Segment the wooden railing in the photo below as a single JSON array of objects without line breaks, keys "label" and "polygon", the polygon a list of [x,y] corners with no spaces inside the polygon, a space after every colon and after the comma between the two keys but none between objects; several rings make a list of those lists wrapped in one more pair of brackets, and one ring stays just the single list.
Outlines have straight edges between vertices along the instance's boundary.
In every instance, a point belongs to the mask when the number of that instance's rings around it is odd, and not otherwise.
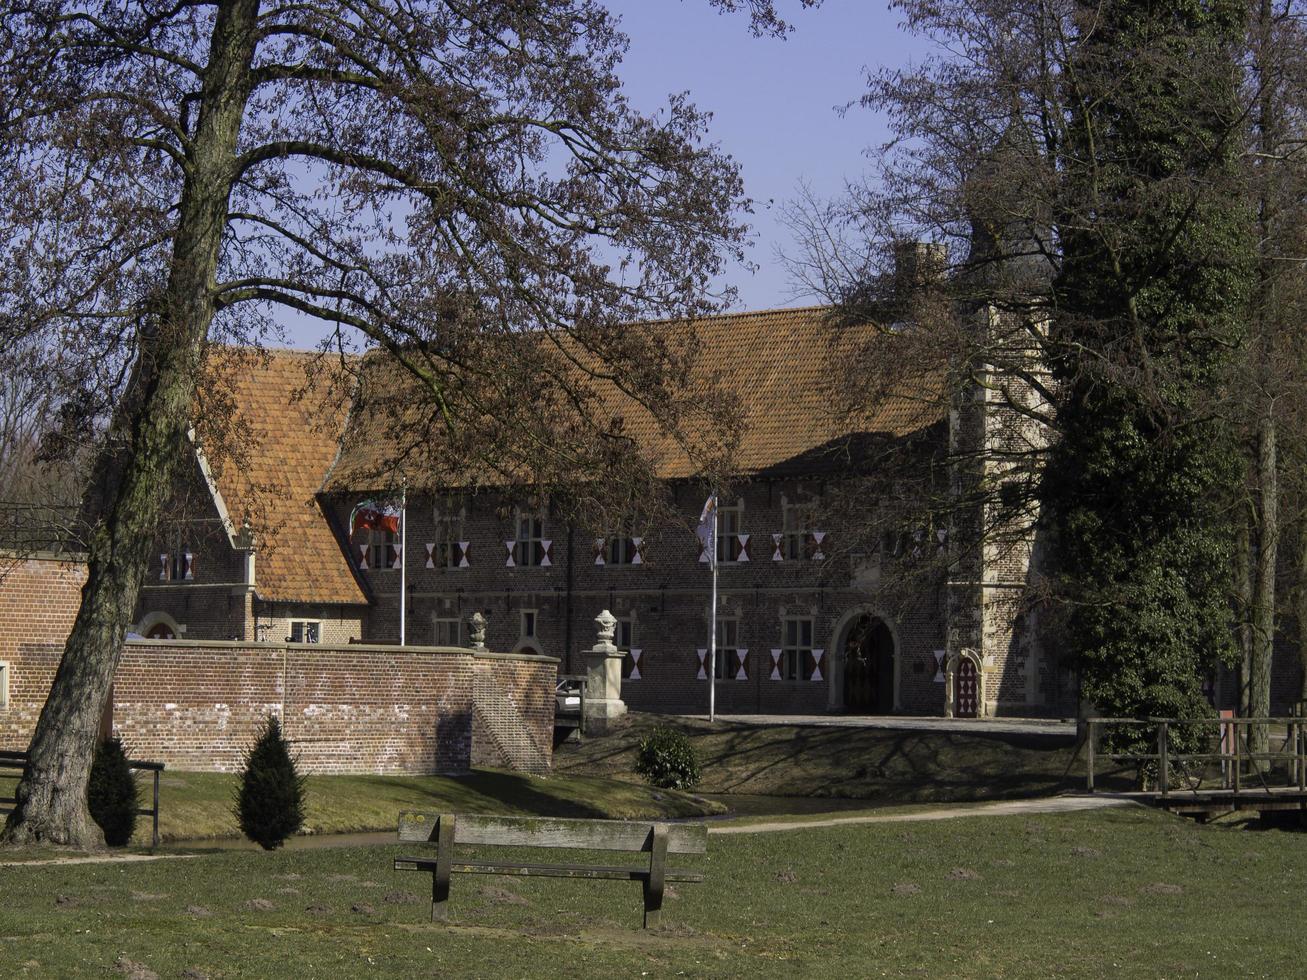
[{"label": "wooden railing", "polygon": [[[160,775],[165,769],[164,763],[128,759],[127,765],[134,771],[144,771],[152,773],[152,808],[140,808],[135,812],[139,815],[150,816],[152,821],[151,848],[157,848],[159,844]],[[27,764],[28,752],[0,751],[0,769],[9,769],[24,770]],[[0,814],[6,814],[12,811],[12,804],[16,804],[16,798],[10,797],[0,797]]]},{"label": "wooden railing", "polygon": [[[1164,798],[1176,792],[1229,791],[1237,793],[1293,789],[1307,792],[1307,718],[1300,714],[1288,717],[1246,718],[1227,717],[1188,719],[1151,719],[1087,718],[1086,789],[1094,793],[1099,761],[1105,758],[1116,763],[1133,764],[1140,773],[1155,768],[1156,790]],[[1098,735],[1107,728],[1139,727],[1155,729],[1149,740],[1155,751],[1119,753],[1098,752]],[[1188,742],[1196,732],[1207,746],[1216,745],[1215,751],[1176,751],[1175,732],[1183,727]],[[1268,747],[1280,743],[1273,751],[1253,752],[1251,738],[1255,727],[1265,729]],[[1282,765],[1287,773],[1283,782],[1274,783],[1274,770]]]}]

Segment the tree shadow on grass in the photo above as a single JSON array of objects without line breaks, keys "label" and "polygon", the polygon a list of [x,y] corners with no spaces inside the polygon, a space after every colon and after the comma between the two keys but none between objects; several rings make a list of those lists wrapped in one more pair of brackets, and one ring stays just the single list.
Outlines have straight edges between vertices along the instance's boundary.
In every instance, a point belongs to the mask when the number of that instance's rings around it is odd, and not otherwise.
[{"label": "tree shadow on grass", "polygon": [[[608,816],[607,811],[591,802],[541,791],[539,781],[525,775],[491,770],[475,770],[468,774],[448,777],[445,784],[427,789],[417,786],[410,780],[381,776],[369,777],[375,785],[388,787],[403,795],[411,796],[420,794],[430,800],[433,808],[455,812],[514,813],[561,817],[600,818]],[[451,788],[462,792],[451,793]]]}]

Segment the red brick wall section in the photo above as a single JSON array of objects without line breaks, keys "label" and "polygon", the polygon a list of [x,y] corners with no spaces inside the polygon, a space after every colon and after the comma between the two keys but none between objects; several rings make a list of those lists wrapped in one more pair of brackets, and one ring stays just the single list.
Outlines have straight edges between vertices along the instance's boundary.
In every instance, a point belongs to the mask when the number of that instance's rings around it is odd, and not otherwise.
[{"label": "red brick wall section", "polygon": [[473,765],[516,769],[532,772],[547,772],[552,766],[553,725],[555,704],[554,692],[558,661],[548,657],[478,653],[475,660],[475,706],[473,722]]},{"label": "red brick wall section", "polygon": [[[179,769],[234,771],[270,712],[278,713],[306,773],[419,773],[467,771],[478,750],[474,744],[474,714],[482,715],[481,734],[501,744],[528,742],[542,751],[545,769],[551,761],[555,659],[501,654],[477,655],[466,649],[351,645],[139,640],[127,643],[114,683],[114,726],[133,756],[158,760]],[[25,750],[50,686],[79,603],[85,568],[77,564],[44,560],[11,561],[0,569],[0,664],[6,665],[8,701],[0,710],[0,749]],[[479,668],[489,681],[486,711],[475,711],[474,676]],[[504,703],[514,708],[506,713],[493,707]]]},{"label": "red brick wall section", "polygon": [[6,666],[8,702],[0,707],[0,749],[15,751],[25,750],[50,687],[68,635],[80,604],[82,586],[85,580],[85,567],[82,563],[38,558],[10,558],[0,555],[0,663]]}]

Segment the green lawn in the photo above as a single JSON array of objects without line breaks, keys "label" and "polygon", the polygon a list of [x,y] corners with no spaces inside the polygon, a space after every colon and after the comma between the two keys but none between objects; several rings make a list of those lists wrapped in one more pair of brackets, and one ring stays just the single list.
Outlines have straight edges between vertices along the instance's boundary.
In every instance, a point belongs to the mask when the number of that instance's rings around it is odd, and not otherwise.
[{"label": "green lawn", "polygon": [[[394,830],[398,810],[409,808],[449,811],[608,818],[696,817],[725,811],[723,806],[688,794],[654,789],[645,785],[580,774],[557,775],[545,778],[494,770],[476,770],[462,777],[361,775],[357,776],[309,776],[306,832],[314,834]],[[167,771],[161,776],[161,835],[165,841],[233,837],[240,835],[231,809],[236,777],[228,774]],[[151,782],[146,773],[137,777],[142,806],[150,805]],[[135,842],[148,843],[150,830],[148,817],[139,818]],[[14,779],[0,780],[0,796],[11,796]]]},{"label": "green lawn", "polygon": [[429,876],[390,870],[396,847],[228,852],[147,864],[5,867],[0,898],[0,976],[180,976],[243,977],[356,976],[692,976],[805,977],[924,976],[1041,977],[1301,976],[1307,940],[1297,914],[1307,873],[1307,834],[1202,827],[1150,811],[1131,809],[1035,817],[967,818],[932,823],[853,826],[710,838],[705,885],[684,885],[669,896],[662,930],[641,932],[639,886],[623,883],[455,876],[450,925],[433,926],[427,921]]}]

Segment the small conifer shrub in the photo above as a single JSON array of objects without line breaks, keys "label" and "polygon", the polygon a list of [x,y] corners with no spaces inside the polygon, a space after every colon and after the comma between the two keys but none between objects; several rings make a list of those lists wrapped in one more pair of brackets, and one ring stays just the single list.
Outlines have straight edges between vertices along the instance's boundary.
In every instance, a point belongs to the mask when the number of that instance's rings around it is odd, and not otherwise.
[{"label": "small conifer shrub", "polygon": [[262,733],[246,755],[237,793],[235,812],[240,828],[246,837],[269,851],[281,846],[287,838],[299,830],[304,820],[304,780],[298,773],[277,717],[270,715]]},{"label": "small conifer shrub", "polygon": [[700,770],[696,752],[686,735],[676,729],[658,726],[648,737],[640,741],[635,768],[636,773],[652,785],[662,788],[685,790],[693,788],[700,781]]},{"label": "small conifer shrub", "polygon": [[136,782],[128,763],[126,752],[119,738],[112,737],[99,741],[94,753],[87,791],[90,814],[103,833],[107,845],[114,847],[124,846],[131,840],[136,824],[138,803]]}]

